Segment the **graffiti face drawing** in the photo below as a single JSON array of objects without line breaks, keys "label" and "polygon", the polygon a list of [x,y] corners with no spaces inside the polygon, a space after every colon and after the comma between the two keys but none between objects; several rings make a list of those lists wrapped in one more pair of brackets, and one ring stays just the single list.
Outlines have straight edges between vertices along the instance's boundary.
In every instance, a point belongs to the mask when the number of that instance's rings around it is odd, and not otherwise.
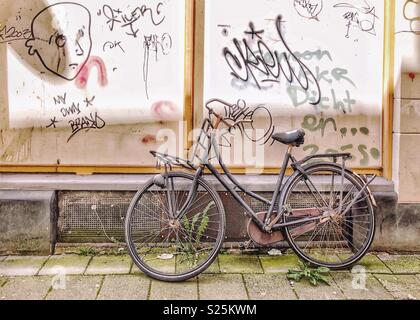
[{"label": "graffiti face drawing", "polygon": [[52,5],[39,12],[33,19],[31,27],[32,37],[26,42],[26,46],[30,55],[38,57],[45,68],[54,74],[66,80],[71,81],[75,79],[83,68],[90,56],[92,48],[91,27],[91,15],[88,9],[80,4],[69,2],[65,2]]}]

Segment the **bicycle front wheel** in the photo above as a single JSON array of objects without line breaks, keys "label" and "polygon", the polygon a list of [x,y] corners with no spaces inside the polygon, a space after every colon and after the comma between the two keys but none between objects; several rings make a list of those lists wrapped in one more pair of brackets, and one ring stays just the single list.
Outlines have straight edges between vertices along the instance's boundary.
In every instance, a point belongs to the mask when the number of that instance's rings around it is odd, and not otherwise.
[{"label": "bicycle front wheel", "polygon": [[183,173],[169,173],[164,186],[158,185],[151,181],[140,191],[135,196],[128,210],[125,227],[126,239],[130,254],[135,264],[147,275],[157,280],[174,282],[187,280],[196,276],[208,268],[215,259],[223,243],[225,228],[225,214],[222,202],[216,191],[202,179],[198,179],[197,191],[189,198],[190,191],[195,176]]},{"label": "bicycle front wheel", "polygon": [[314,266],[328,267],[333,270],[346,268],[354,264],[363,257],[368,250],[373,240],[375,231],[375,220],[373,206],[370,196],[356,176],[349,171],[345,171],[344,176],[341,167],[329,164],[320,164],[307,169],[307,175],[298,174],[289,182],[283,200],[283,205],[287,205],[290,210],[283,219],[286,223],[307,218],[320,218],[315,220],[294,225],[285,228],[285,235],[291,247],[300,258]]}]

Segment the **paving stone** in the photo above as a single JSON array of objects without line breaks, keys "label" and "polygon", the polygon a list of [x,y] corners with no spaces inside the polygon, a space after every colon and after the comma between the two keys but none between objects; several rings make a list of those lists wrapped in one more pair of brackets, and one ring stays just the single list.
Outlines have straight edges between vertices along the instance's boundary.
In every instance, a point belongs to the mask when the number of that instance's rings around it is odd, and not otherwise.
[{"label": "paving stone", "polygon": [[244,275],[245,283],[251,300],[295,300],[297,299],[296,295],[290,285],[285,275],[275,274],[271,274],[253,275],[247,274],[249,275]]},{"label": "paving stone", "polygon": [[15,278],[9,278],[8,281],[1,287],[0,285],[0,300],[42,300],[46,295],[51,287],[52,283],[52,277],[17,277]]},{"label": "paving stone", "polygon": [[307,281],[303,280],[300,282],[293,282],[292,286],[296,292],[296,293],[300,300],[341,300],[346,299],[344,295],[332,278],[330,278],[329,285],[320,283],[317,287],[312,285]]},{"label": "paving stone", "polygon": [[220,255],[219,258],[220,271],[223,273],[229,273],[233,274],[237,273],[244,274],[255,274],[264,273],[259,260],[257,256],[247,255]]},{"label": "paving stone", "polygon": [[211,266],[202,273],[206,274],[219,274],[221,272],[220,269],[219,262],[219,258],[215,258],[217,259],[210,265]]},{"label": "paving stone", "polygon": [[199,277],[199,292],[201,300],[247,300],[248,298],[245,287],[243,282],[242,275],[228,274],[223,275],[203,275]]},{"label": "paving stone", "polygon": [[132,259],[128,256],[96,256],[98,257],[93,257],[85,273],[87,275],[101,275],[108,274],[106,275],[115,274],[129,274],[131,269]]},{"label": "paving stone", "polygon": [[198,300],[198,288],[197,279],[193,279],[186,282],[177,283],[173,283],[163,282],[152,280],[150,291],[150,300]]},{"label": "paving stone", "polygon": [[388,268],[392,270],[392,272],[399,274],[409,274],[420,273],[420,261],[417,256],[394,255],[380,255],[379,258],[386,264]]},{"label": "paving stone", "polygon": [[361,259],[357,264],[357,265],[365,267],[367,272],[370,273],[377,273],[381,274],[383,273],[388,274],[386,273],[391,273],[391,270],[375,255],[367,255]]},{"label": "paving stone", "polygon": [[102,281],[102,277],[98,276],[66,276],[61,283],[53,288],[46,298],[48,300],[92,300],[96,299],[97,294],[100,288]]},{"label": "paving stone", "polygon": [[88,264],[91,258],[91,257],[75,255],[57,255],[51,257],[46,263],[43,268],[39,271],[39,275],[55,275],[60,273],[70,275],[82,275],[85,271]]},{"label": "paving stone", "polygon": [[332,273],[332,277],[340,289],[343,291],[344,295],[347,299],[358,300],[389,300],[393,298],[390,293],[386,291],[386,290],[376,278],[369,274],[364,274],[366,281],[365,285],[363,289],[362,283],[358,281],[358,277],[362,277],[364,275],[359,275],[348,273]]},{"label": "paving stone", "polygon": [[150,280],[144,276],[132,275],[109,275],[111,276],[106,276],[102,285],[100,292],[98,296],[98,300],[147,300],[150,284]]},{"label": "paving stone", "polygon": [[7,282],[7,278],[3,277],[0,277],[0,288]]},{"label": "paving stone", "polygon": [[[155,259],[157,260],[150,261],[148,262],[150,266],[154,268],[154,269],[163,273],[175,273],[176,269],[176,267],[175,263],[176,263],[175,259],[166,260],[160,259]],[[143,274],[143,273],[134,263],[131,270],[131,274],[137,274],[135,275]]]},{"label": "paving stone", "polygon": [[397,299],[420,299],[420,278],[414,275],[381,275],[379,274],[375,276],[388,291]]},{"label": "paving stone", "polygon": [[264,272],[267,273],[287,273],[291,269],[299,267],[299,258],[295,255],[284,255],[280,256],[259,256]]},{"label": "paving stone", "polygon": [[48,258],[49,257],[32,257],[28,256],[24,257],[17,257],[11,256],[6,258],[3,262],[0,262],[0,275],[9,276],[32,276],[36,275],[43,265]]}]

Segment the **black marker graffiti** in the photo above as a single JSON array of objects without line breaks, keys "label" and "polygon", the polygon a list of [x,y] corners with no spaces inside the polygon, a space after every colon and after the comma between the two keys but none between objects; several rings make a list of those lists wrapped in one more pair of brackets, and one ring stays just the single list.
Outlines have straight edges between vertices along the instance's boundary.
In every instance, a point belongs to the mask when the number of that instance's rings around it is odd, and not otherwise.
[{"label": "black marker graffiti", "polygon": [[339,3],[332,6],[335,8],[343,8],[348,10],[342,17],[347,21],[346,26],[347,29],[345,37],[348,38],[350,37],[350,29],[354,26],[363,32],[376,36],[376,32],[375,28],[376,24],[376,19],[379,19],[376,14],[376,10],[375,6],[371,6],[366,0],[365,5],[361,7],[357,7],[351,4],[345,3]]},{"label": "black marker graffiti", "polygon": [[67,97],[67,93],[62,94],[64,95],[58,95],[55,97],[53,97],[54,104],[57,105],[63,104],[64,106],[66,103]]},{"label": "black marker graffiti", "polygon": [[93,106],[93,101],[95,100],[96,96],[93,96],[93,97],[89,99],[88,97],[84,99],[85,107],[87,108],[91,106]]},{"label": "black marker graffiti", "polygon": [[48,128],[52,128],[56,129],[56,127],[57,123],[61,122],[57,120],[55,116],[53,119],[50,119],[51,123],[47,126],[45,127]]},{"label": "black marker graffiti", "polygon": [[163,23],[166,17],[163,15],[162,11],[164,4],[160,1],[154,8],[144,5],[137,7],[133,10],[128,13],[124,13],[122,10],[113,8],[109,5],[104,5],[102,9],[96,14],[99,16],[103,15],[107,20],[106,22],[108,26],[110,31],[114,31],[114,30],[117,25],[123,29],[129,29],[126,31],[126,35],[137,38],[140,30],[136,24],[141,21],[148,19],[154,26],[158,26]]},{"label": "black marker graffiti", "polygon": [[[91,27],[91,15],[88,9],[81,4],[68,2],[64,2],[51,5],[39,12],[34,18],[31,25],[31,38],[25,42],[29,55],[37,56],[45,68],[54,74],[66,80],[71,81],[75,79],[83,68],[90,56],[92,48]],[[51,20],[51,9],[61,10],[66,12],[67,23],[61,22],[66,26],[66,30],[60,30]]]},{"label": "black marker graffiti", "polygon": [[3,27],[0,23],[0,44],[3,43],[8,43],[21,40],[27,40],[31,38],[31,33],[30,29],[26,28],[19,30],[16,27],[12,26],[3,25]]},{"label": "black marker graffiti", "polygon": [[143,72],[143,78],[145,85],[145,91],[148,100],[149,98],[149,90],[148,86],[150,67],[150,55],[152,54],[157,63],[160,55],[164,55],[165,56],[169,55],[171,49],[173,44],[171,36],[167,33],[165,33],[161,36],[154,34],[144,37],[144,44],[143,42],[144,49]]},{"label": "black marker graffiti", "polygon": [[[237,104],[229,105],[227,104],[223,105],[224,111],[225,119],[233,123],[243,120],[249,121],[249,123],[243,123],[234,128],[229,129],[222,137],[227,144],[222,146],[232,147],[230,141],[227,137],[228,134],[233,134],[234,130],[237,129],[251,141],[255,143],[259,143],[260,145],[264,145],[271,141],[271,144],[273,144],[272,136],[275,130],[275,128],[272,115],[268,108],[263,105],[260,105],[254,108],[247,107],[245,100],[238,100]],[[258,131],[255,126],[255,122],[257,118],[264,119],[264,128]]]},{"label": "black marker graffiti", "polygon": [[64,119],[65,118],[74,115],[79,115],[81,112],[80,103],[71,103],[73,104],[69,107],[62,107],[60,111]]},{"label": "black marker graffiti", "polygon": [[[250,30],[245,32],[249,36],[256,40],[256,49],[252,49],[248,39],[239,40],[235,38],[233,41],[236,50],[236,54],[226,47],[223,52],[225,59],[233,77],[245,82],[253,80],[259,89],[261,89],[261,83],[279,83],[283,75],[289,84],[296,83],[305,91],[314,90],[317,97],[311,104],[316,105],[320,102],[321,96],[321,90],[319,84],[311,70],[295,55],[286,42],[281,31],[282,18],[280,15],[276,20],[276,27],[280,39],[279,43],[283,45],[285,50],[281,54],[276,50],[269,47],[261,38],[264,31],[256,31],[254,25],[250,23]],[[313,89],[310,88],[311,82],[315,84]],[[300,72],[303,76],[303,80],[298,75]],[[265,77],[262,79],[258,78],[261,76]]]},{"label": "black marker graffiti", "polygon": [[67,142],[71,141],[76,135],[82,131],[88,131],[92,129],[99,130],[103,129],[106,125],[105,121],[99,116],[97,112],[93,113],[92,113],[88,116],[78,118],[69,121],[69,124],[71,128],[72,132],[71,136],[68,138]]},{"label": "black marker graffiti", "polygon": [[402,31],[396,32],[396,34],[403,33],[411,33],[415,35],[420,35],[420,16],[418,12],[420,11],[420,2],[417,0],[406,0],[403,7],[403,16],[405,20],[409,22],[409,26],[408,30],[404,30]]},{"label": "black marker graffiti", "polygon": [[[323,110],[332,109],[347,114],[352,112],[353,106],[357,103],[355,99],[352,98],[350,88],[345,90],[342,89],[337,92],[336,87],[332,86],[335,82],[342,87],[346,84],[356,88],[356,85],[350,76],[348,70],[340,67],[335,67],[324,69],[316,65],[314,74],[319,84],[326,83],[332,88],[327,91],[323,91],[323,95],[316,107],[317,111],[322,112]],[[316,93],[304,90],[300,87],[296,85],[292,85],[287,88],[287,92],[294,106],[299,107],[317,99]],[[314,51],[294,52],[297,58],[307,61],[318,60],[316,61],[327,60],[333,63],[333,58],[328,50],[318,50]],[[303,75],[298,76],[303,77]]]},{"label": "black marker graffiti", "polygon": [[295,9],[300,16],[304,18],[311,19],[319,20],[318,17],[321,12],[322,12],[323,6],[323,0],[294,0],[294,5]]},{"label": "black marker graffiti", "polygon": [[103,51],[106,52],[107,49],[112,50],[112,49],[119,48],[124,54],[125,52],[121,44],[121,41],[108,41],[104,43],[103,47]]}]

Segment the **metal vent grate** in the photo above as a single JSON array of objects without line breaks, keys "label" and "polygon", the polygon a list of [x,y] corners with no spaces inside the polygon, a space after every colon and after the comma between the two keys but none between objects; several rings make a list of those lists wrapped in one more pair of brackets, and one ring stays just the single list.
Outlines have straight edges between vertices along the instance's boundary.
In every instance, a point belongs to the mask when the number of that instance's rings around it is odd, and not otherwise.
[{"label": "metal vent grate", "polygon": [[[311,194],[295,192],[297,193],[292,193],[289,199],[289,203],[291,207],[297,209],[301,208],[316,207],[319,205]],[[247,202],[254,211],[259,212],[265,212],[269,210],[269,206],[252,198]],[[271,200],[273,196],[271,193],[266,193],[262,195],[267,199]],[[274,209],[278,210],[278,203]]]},{"label": "metal vent grate", "polygon": [[124,219],[130,203],[134,195],[134,192],[59,192],[58,241],[70,243],[75,242],[110,242],[109,238],[113,238],[118,241],[124,241]]}]

